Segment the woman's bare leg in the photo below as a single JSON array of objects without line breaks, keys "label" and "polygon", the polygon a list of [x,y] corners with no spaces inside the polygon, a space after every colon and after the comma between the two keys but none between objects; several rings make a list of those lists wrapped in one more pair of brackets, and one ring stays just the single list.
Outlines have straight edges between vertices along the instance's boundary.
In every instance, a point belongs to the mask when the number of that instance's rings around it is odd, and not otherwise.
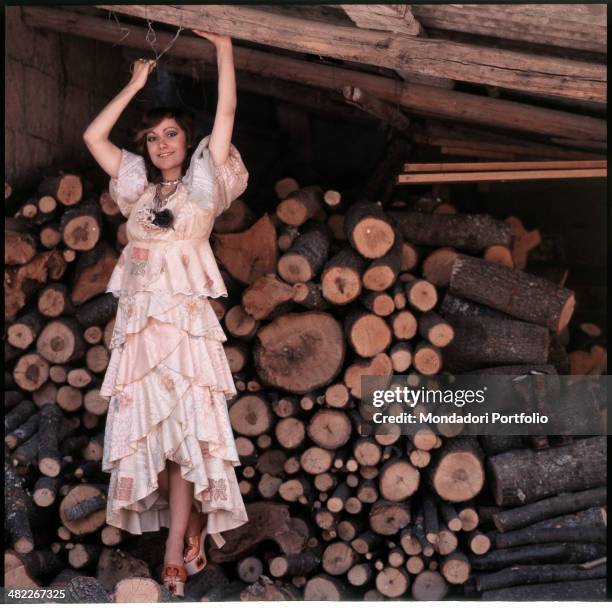
[{"label": "woman's bare leg", "polygon": [[207,514],[201,513],[199,512],[192,506],[186,531],[186,537],[195,535],[199,534],[207,519]]},{"label": "woman's bare leg", "polygon": [[168,461],[169,485],[170,525],[166,546],[164,561],[168,563],[183,564],[183,559],[184,541],[185,533],[189,519],[192,502],[193,492],[193,483],[186,480],[182,477],[180,470],[180,465],[172,461]]},{"label": "woman's bare leg", "polygon": [[158,474],[158,484],[160,493],[168,500],[169,494],[169,477],[168,468],[166,467],[163,471]]}]

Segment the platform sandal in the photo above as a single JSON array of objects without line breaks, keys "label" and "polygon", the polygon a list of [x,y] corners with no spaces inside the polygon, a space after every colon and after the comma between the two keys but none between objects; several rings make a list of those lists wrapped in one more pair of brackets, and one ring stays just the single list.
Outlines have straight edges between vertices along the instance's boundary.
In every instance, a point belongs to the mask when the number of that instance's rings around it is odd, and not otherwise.
[{"label": "platform sandal", "polygon": [[184,566],[171,563],[166,563],[162,566],[161,577],[163,585],[168,589],[173,596],[180,597],[184,597],[184,588],[187,577],[187,573]]},{"label": "platform sandal", "polygon": [[187,537],[186,544],[186,548],[184,554],[185,568],[188,575],[192,575],[201,571],[206,567],[207,561],[205,551],[206,529],[206,525],[204,525],[199,534],[197,534]]}]

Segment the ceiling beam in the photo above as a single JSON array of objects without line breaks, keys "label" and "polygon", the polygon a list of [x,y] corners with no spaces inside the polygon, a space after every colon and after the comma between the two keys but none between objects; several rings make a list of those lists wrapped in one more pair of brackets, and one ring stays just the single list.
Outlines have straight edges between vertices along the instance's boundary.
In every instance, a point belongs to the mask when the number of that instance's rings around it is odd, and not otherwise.
[{"label": "ceiling beam", "polygon": [[[339,6],[358,28],[381,30],[408,35],[427,37],[426,33],[419,22],[414,18],[409,5],[358,5],[344,4]],[[406,82],[450,89],[454,88],[455,81],[445,78],[424,75],[397,68],[396,73]]]},{"label": "ceiling beam", "polygon": [[368,113],[374,116],[384,123],[399,131],[407,131],[410,125],[410,120],[397,108],[387,102],[378,99],[370,95],[359,88],[347,85],[343,89],[343,94],[347,103],[359,108]]},{"label": "ceiling beam", "polygon": [[365,5],[355,4],[342,4],[340,5],[333,5],[344,11],[357,27],[366,29],[379,30],[412,36],[417,36],[421,34],[422,28],[420,24],[414,17],[409,5],[393,4],[369,4]]},{"label": "ceiling beam", "polygon": [[[370,127],[378,122],[376,118],[356,108],[347,106],[341,95],[332,90],[320,89],[289,81],[260,76],[256,74],[242,70],[236,70],[236,82],[238,90],[271,98],[293,104],[314,113],[356,123]],[[196,80],[216,81],[218,77],[216,68],[202,61],[188,60],[173,57],[172,61],[165,64],[164,69],[177,74],[184,75]],[[123,55],[127,61],[133,62],[143,54],[135,49],[125,49]]]},{"label": "ceiling beam", "polygon": [[445,40],[417,37],[314,21],[292,16],[272,13],[246,6],[212,5],[96,5],[101,8],[166,24],[213,31],[249,41],[299,52],[393,69],[405,70],[425,75],[527,91],[558,95],[564,97],[602,101],[606,99],[607,65]]},{"label": "ceiling beam", "polygon": [[[295,59],[277,54],[234,46],[234,60],[236,68],[265,76],[298,82],[302,84],[341,92],[345,85],[358,86],[374,96],[400,105],[413,113],[455,121],[549,136],[594,141],[606,141],[608,124],[604,120],[513,102],[465,93],[420,85],[407,85],[398,80],[314,62]],[[89,17],[63,10],[38,7],[22,7],[24,19],[30,25],[144,50],[151,50],[146,38],[147,28],[129,25],[129,34],[123,39],[125,33],[113,22],[105,18]],[[210,43],[193,35],[181,34],[169,52],[175,56],[203,61],[216,66],[215,50]],[[172,42],[173,35],[157,31],[157,42],[161,50]]]},{"label": "ceiling beam", "polygon": [[603,53],[607,53],[607,28],[606,5],[602,4],[526,4],[515,5],[493,4],[412,4],[412,12],[425,28],[429,28],[474,34],[566,48]]}]

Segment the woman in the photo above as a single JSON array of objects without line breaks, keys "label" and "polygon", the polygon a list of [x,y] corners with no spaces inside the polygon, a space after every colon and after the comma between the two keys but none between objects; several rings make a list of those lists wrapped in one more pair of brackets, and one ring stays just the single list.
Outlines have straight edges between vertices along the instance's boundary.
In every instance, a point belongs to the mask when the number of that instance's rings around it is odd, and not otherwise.
[{"label": "woman", "polygon": [[216,46],[219,73],[218,102],[212,133],[201,141],[189,159],[194,140],[189,118],[176,109],[164,108],[147,112],[137,136],[143,156],[124,151],[109,141],[110,131],[129,102],[144,86],[156,63],[151,60],[137,60],[130,83],[101,111],[82,136],[93,157],[110,176],[110,191],[127,221],[128,242],[119,258],[106,290],[119,297],[111,348],[111,357],[100,393],[109,399],[102,468],[110,473],[106,522],[135,534],[169,527],[161,578],[173,594],[183,596],[186,577],[205,568],[204,539],[209,532],[219,547],[224,544],[220,532],[241,526],[248,520],[233,468],[239,464],[225,400],[237,393],[222,344],[227,339],[207,298],[228,295],[208,241],[214,221],[247,187],[248,173],[231,139],[236,105],[236,90],[231,41],[228,37],[193,30]]}]

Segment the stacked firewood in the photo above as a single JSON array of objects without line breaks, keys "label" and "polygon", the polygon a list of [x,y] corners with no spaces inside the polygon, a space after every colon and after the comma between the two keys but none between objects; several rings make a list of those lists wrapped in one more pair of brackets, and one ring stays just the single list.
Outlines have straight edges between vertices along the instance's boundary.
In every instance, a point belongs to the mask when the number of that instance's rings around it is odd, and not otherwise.
[{"label": "stacked firewood", "polygon": [[[314,600],[409,598],[425,600],[480,595],[485,599],[600,598],[605,583],[606,438],[533,437],[462,437],[453,428],[423,428],[409,438],[391,430],[362,437],[361,377],[406,374],[414,380],[444,372],[521,373],[603,373],[607,364],[605,349],[599,345],[567,355],[568,329],[576,301],[572,290],[525,272],[529,251],[540,244],[539,231],[527,231],[517,217],[501,221],[485,214],[459,214],[451,203],[431,197],[383,206],[366,200],[348,204],[337,191],[300,186],[290,178],[277,183],[278,206],[258,220],[240,199],[215,224],[213,247],[231,295],[211,302],[230,339],[224,345],[239,393],[228,405],[242,466],[237,471],[250,522],[227,535],[223,549],[209,548],[210,567],[189,582],[186,592],[191,599]],[[5,412],[6,531],[12,548],[5,553],[7,587],[58,586],[80,601],[160,601],[168,598],[152,578],[163,554],[163,532],[132,537],[104,523],[108,478],[101,470],[106,403],[98,394],[107,362],[117,300],[104,291],[125,239],[125,220],[106,191],[100,195],[76,174],[44,179],[36,196],[26,199],[6,225],[5,330]],[[581,330],[596,339],[598,328],[589,324]]]}]

